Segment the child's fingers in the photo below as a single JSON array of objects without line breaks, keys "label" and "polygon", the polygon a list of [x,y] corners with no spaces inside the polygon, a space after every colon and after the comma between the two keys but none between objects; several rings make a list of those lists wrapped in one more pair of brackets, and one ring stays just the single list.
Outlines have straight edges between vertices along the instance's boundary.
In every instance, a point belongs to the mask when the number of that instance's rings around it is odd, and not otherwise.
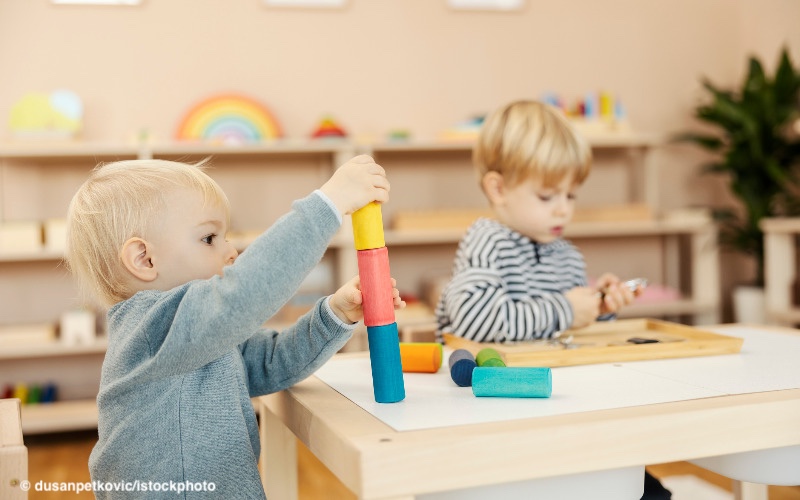
[{"label": "child's fingers", "polygon": [[363,296],[361,291],[358,289],[353,289],[350,294],[350,298],[349,302],[353,305],[357,306],[362,304],[363,300]]},{"label": "child's fingers", "polygon": [[365,154],[363,154],[352,158],[350,161],[354,163],[365,163],[367,164],[371,163],[375,163],[374,159],[370,156]]}]

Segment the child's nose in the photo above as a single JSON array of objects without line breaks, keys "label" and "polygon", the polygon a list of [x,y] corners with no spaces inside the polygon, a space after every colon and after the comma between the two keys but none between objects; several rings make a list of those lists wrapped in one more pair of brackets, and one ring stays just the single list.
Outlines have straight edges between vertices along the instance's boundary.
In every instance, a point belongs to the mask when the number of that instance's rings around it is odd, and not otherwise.
[{"label": "child's nose", "polygon": [[565,196],[559,196],[555,208],[556,213],[560,215],[566,214],[569,207],[569,199]]},{"label": "child's nose", "polygon": [[234,246],[229,243],[229,251],[227,261],[226,261],[228,265],[233,264],[235,260],[238,256],[238,252],[234,247]]}]

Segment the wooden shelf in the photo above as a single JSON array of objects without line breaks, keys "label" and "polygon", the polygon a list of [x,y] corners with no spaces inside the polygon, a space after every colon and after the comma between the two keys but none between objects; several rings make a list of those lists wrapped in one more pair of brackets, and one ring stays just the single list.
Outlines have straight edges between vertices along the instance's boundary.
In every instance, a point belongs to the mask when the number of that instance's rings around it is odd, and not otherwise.
[{"label": "wooden shelf", "polygon": [[32,262],[37,261],[58,261],[64,259],[64,253],[55,251],[42,250],[37,252],[0,252],[0,263]]},{"label": "wooden shelf", "polygon": [[333,154],[345,150],[352,149],[352,144],[346,141],[334,140],[296,140],[283,139],[254,144],[240,144],[232,145],[186,142],[179,142],[149,146],[142,152],[150,156],[201,155],[217,156],[222,155],[252,155],[275,154]]},{"label": "wooden shelf", "polygon": [[98,424],[98,412],[95,400],[75,400],[73,401],[63,401],[26,405],[21,406],[21,420],[23,434],[35,434],[96,429]]},{"label": "wooden shelf", "polygon": [[4,360],[69,356],[91,354],[100,354],[105,353],[108,345],[107,337],[98,337],[97,341],[93,344],[89,345],[66,345],[56,341],[36,344],[3,346],[2,350],[0,350],[0,360]]},{"label": "wooden shelf", "polygon": [[[357,144],[359,151],[381,153],[451,151],[456,152],[462,151],[471,152],[474,144],[473,140],[415,140],[403,141],[399,140]],[[593,136],[587,135],[587,139],[591,148],[631,148],[652,147],[664,142],[663,137],[653,134],[640,134],[636,133],[624,134],[610,134]]]},{"label": "wooden shelf", "polygon": [[616,221],[576,222],[569,225],[565,228],[564,234],[566,238],[597,237],[610,237],[651,236],[694,233],[709,230],[715,227],[712,221],[701,218],[688,218],[683,220],[679,219],[669,220],[671,219],[620,222]]},{"label": "wooden shelf", "polygon": [[33,141],[25,142],[0,144],[0,158],[28,159],[45,158],[57,158],[66,157],[70,158],[91,157],[126,157],[135,158],[139,156],[141,151],[138,146],[131,145],[104,143],[69,142],[56,142]]}]

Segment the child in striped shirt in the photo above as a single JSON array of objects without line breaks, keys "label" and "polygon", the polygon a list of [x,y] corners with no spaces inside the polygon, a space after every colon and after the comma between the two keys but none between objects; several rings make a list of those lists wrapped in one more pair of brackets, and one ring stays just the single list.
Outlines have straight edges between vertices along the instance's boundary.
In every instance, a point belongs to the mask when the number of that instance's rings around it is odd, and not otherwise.
[{"label": "child in striped shirt", "polygon": [[455,260],[452,279],[444,289],[437,307],[438,334],[446,332],[479,342],[502,342],[550,338],[564,330],[586,326],[598,319],[609,319],[621,308],[633,300],[634,296],[615,275],[608,273],[600,277],[595,288],[588,287],[585,265],[582,255],[572,244],[562,238],[563,230],[573,217],[576,190],[589,175],[591,158],[590,148],[559,111],[547,105],[532,101],[518,101],[507,105],[491,114],[483,125],[473,156],[481,186],[495,215],[493,219],[479,219],[469,228],[459,245]]},{"label": "child in striped shirt", "polygon": [[[614,274],[606,273],[599,278],[594,289],[588,286],[584,260],[577,248],[562,238],[563,230],[573,217],[576,191],[590,173],[591,150],[558,110],[539,102],[519,101],[507,105],[492,113],[483,124],[473,155],[480,183],[494,214],[494,219],[478,219],[467,231],[460,243],[455,260],[452,279],[444,289],[436,309],[439,338],[444,331],[478,342],[501,342],[550,338],[564,330],[586,326],[598,319],[611,319],[619,309],[633,301],[634,295]],[[670,500],[671,492],[662,486],[658,479],[646,472],[642,500]]]}]

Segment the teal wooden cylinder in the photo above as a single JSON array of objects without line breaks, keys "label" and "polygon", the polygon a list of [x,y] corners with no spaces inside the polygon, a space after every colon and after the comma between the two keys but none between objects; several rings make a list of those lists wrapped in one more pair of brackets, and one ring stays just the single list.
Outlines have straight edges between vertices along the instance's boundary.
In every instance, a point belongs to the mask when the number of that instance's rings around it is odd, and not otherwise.
[{"label": "teal wooden cylinder", "polygon": [[397,324],[393,323],[387,325],[367,327],[374,396],[377,403],[392,403],[401,401],[405,398],[405,394]]},{"label": "teal wooden cylinder", "polygon": [[537,398],[550,398],[552,391],[552,382],[551,369],[547,367],[476,367],[472,373],[472,386],[473,394],[477,397]]}]

